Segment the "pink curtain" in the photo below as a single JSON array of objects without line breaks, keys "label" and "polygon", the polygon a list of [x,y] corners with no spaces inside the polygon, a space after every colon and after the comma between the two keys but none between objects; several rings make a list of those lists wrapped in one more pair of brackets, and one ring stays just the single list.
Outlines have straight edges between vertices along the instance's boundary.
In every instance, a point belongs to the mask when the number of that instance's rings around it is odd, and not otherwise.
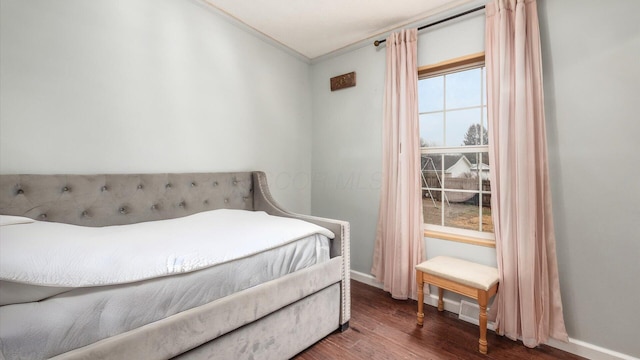
[{"label": "pink curtain", "polygon": [[416,290],[415,265],[421,262],[423,237],[422,230],[422,216],[421,187],[419,175],[420,160],[418,118],[417,81],[417,29],[411,29],[392,34],[386,41],[386,68],[383,121],[383,171],[379,215],[373,261],[372,273],[384,286],[384,290],[390,292],[392,297],[398,299],[416,298]]},{"label": "pink curtain", "polygon": [[486,5],[486,67],[487,71],[489,135],[492,191],[492,213],[495,230],[498,267],[500,278],[499,292],[492,308],[500,333],[514,340],[521,337],[526,346],[533,347],[551,338],[568,341],[564,323],[559,283],[548,171],[541,56],[536,0],[493,0]]}]

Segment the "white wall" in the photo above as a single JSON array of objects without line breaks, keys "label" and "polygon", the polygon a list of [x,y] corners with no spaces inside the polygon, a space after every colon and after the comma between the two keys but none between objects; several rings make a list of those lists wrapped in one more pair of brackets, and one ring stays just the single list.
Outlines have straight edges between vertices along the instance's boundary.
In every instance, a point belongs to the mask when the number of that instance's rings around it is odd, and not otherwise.
[{"label": "white wall", "polygon": [[309,65],[238,28],[196,0],[57,0],[2,0],[0,11],[0,173],[80,173],[226,171],[263,170],[268,173],[275,197],[290,210],[310,212],[310,183],[292,183],[292,174],[309,176],[311,152],[311,107]]},{"label": "white wall", "polygon": [[[569,0],[558,1],[538,0],[542,39],[550,165],[556,226],[557,248],[566,324],[570,337],[590,344],[633,356],[640,356],[640,343],[636,340],[640,327],[640,289],[637,285],[640,272],[640,240],[638,222],[640,218],[640,166],[636,158],[640,150],[640,124],[637,105],[640,92],[640,28],[637,21],[640,5],[637,0],[619,0],[608,2]],[[313,106],[313,162],[312,213],[347,219],[352,223],[352,269],[366,274],[370,272],[378,210],[381,161],[381,138],[382,90],[384,83],[384,49],[378,50],[370,45],[315,64],[312,68]],[[424,65],[484,50],[484,14],[423,32],[419,38],[419,64]],[[436,239],[425,239],[427,255],[453,254],[487,264],[495,264],[495,250]],[[357,87],[335,92],[329,92],[329,78],[350,71],[357,71]],[[356,181],[346,184],[337,180],[350,177]]]}]

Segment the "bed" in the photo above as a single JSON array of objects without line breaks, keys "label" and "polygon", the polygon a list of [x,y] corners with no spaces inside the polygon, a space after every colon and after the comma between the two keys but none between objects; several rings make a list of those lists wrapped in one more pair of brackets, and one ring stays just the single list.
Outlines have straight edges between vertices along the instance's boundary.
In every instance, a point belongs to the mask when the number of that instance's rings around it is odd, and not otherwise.
[{"label": "bed", "polygon": [[[347,222],[296,214],[286,211],[273,200],[263,172],[225,173],[62,175],[0,175],[0,214],[5,215],[0,233],[0,359],[29,358],[86,359],[283,359],[290,358],[334,331],[348,328],[350,315],[349,264],[349,226]],[[58,262],[57,253],[68,255],[73,264]],[[210,249],[212,237],[224,240]],[[253,249],[257,242],[263,244],[260,250]]]}]

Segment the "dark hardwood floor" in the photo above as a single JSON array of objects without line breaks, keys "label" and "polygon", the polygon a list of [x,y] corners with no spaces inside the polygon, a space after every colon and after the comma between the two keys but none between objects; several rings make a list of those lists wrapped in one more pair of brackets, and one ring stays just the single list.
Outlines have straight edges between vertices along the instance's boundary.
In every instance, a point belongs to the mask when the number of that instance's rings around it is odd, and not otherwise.
[{"label": "dark hardwood floor", "polygon": [[425,319],[423,328],[416,327],[416,318],[417,302],[412,300],[404,301],[395,300],[381,290],[352,280],[352,312],[349,329],[343,333],[335,332],[295,357],[299,360],[354,359],[376,360],[381,359],[476,359],[480,360],[495,359],[583,359],[583,358],[545,345],[534,349],[527,348],[520,342],[516,342],[488,331],[489,350],[487,355],[483,355],[478,352],[478,343],[479,331],[477,326],[458,319],[456,314],[445,312],[439,313],[435,307],[425,305]]}]

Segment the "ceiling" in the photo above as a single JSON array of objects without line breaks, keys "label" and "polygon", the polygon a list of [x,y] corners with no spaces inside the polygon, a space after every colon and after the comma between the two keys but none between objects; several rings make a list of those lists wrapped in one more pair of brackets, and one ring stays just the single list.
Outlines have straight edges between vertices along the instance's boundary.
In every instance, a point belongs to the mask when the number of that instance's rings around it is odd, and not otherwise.
[{"label": "ceiling", "polygon": [[220,11],[310,60],[314,59],[368,39],[381,36],[390,31],[448,11],[455,8],[475,1],[473,0],[272,0],[268,1],[250,0],[204,0]]}]

